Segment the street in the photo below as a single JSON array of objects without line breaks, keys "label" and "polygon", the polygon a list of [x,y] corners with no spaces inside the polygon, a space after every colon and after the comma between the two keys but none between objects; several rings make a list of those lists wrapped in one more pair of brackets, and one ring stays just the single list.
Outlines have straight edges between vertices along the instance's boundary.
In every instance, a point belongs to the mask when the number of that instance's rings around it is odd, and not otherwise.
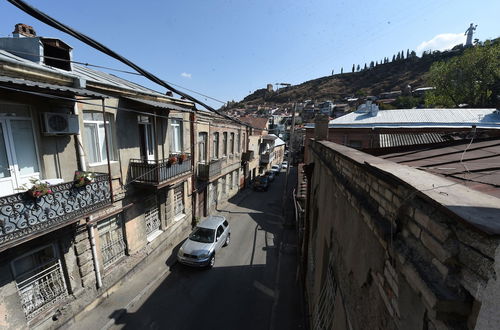
[{"label": "street", "polygon": [[[231,227],[231,243],[217,254],[214,268],[210,270],[206,269],[193,269],[175,262],[170,268],[171,272],[152,292],[124,310],[116,309],[120,316],[115,319],[111,329],[300,329],[304,328],[303,308],[301,300],[300,289],[296,283],[296,261],[295,228],[287,228],[283,226],[282,207],[286,173],[282,171],[271,184],[267,192],[244,191],[246,197],[239,200],[238,206],[230,202],[219,208],[219,212],[227,217]],[[295,168],[291,168],[285,203],[286,216],[293,217],[292,192],[296,176]]]}]

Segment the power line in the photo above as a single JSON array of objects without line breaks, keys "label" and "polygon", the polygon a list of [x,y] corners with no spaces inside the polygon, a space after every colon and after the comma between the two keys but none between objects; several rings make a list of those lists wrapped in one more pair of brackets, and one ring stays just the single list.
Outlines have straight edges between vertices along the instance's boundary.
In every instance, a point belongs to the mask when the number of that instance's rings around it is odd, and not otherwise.
[{"label": "power line", "polygon": [[29,5],[21,0],[7,0],[12,4],[31,16],[54,28],[70,35],[84,43],[121,62],[134,69],[148,79],[162,86],[183,97],[204,107],[208,110],[218,114],[228,119],[249,127],[252,127],[237,120],[237,119],[220,112],[211,107],[205,103],[175,88],[165,81],[112,50],[103,44],[95,40],[84,34],[79,32],[68,26],[60,22],[39,10]]},{"label": "power line", "polygon": [[[84,66],[104,69],[117,72],[129,74],[144,77],[142,74],[135,72],[125,70],[117,69],[95,64],[91,64],[87,62],[83,62],[65,59],[43,55],[27,52],[17,50],[9,49],[2,49],[15,54],[15,53],[28,55],[36,57],[45,58],[58,61],[79,64]],[[226,102],[220,100],[202,93],[174,83],[167,82],[172,85],[186,90],[196,94],[212,100],[218,102],[222,104],[226,104]]]}]

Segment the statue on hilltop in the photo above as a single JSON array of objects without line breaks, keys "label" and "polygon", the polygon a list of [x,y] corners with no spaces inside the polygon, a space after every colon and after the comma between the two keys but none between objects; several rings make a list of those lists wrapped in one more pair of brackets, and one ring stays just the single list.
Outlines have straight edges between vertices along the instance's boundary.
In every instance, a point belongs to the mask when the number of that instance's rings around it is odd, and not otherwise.
[{"label": "statue on hilltop", "polygon": [[472,46],[473,34],[477,27],[477,25],[473,26],[475,25],[472,23],[471,23],[469,28],[465,31],[464,35],[468,36],[467,37],[465,46]]}]

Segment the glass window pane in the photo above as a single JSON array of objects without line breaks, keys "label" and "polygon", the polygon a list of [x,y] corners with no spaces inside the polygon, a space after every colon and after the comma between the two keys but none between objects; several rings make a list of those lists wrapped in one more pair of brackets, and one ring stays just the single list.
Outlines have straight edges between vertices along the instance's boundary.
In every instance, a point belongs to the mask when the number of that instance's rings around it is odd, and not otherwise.
[{"label": "glass window pane", "polygon": [[38,162],[37,157],[31,121],[25,120],[12,120],[11,124],[17,163],[21,175],[26,175],[39,172]]},{"label": "glass window pane", "polygon": [[98,149],[96,142],[97,142],[97,129],[95,124],[84,124],[84,136],[85,140],[84,141],[85,151],[87,156],[90,163],[95,163],[100,161],[97,153]]},{"label": "glass window pane", "polygon": [[105,140],[104,124],[99,124],[98,129],[98,143],[99,143],[101,159],[103,162],[108,160],[107,156]]},{"label": "glass window pane", "polygon": [[2,124],[0,124],[0,178],[3,178],[10,177],[9,165],[7,155],[7,151],[5,142],[4,137],[4,132]]}]

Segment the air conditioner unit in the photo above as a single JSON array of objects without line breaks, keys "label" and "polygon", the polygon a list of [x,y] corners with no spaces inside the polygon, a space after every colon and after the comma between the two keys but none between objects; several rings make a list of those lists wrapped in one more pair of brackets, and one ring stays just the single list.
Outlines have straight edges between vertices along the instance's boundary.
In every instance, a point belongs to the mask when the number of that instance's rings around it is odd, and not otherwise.
[{"label": "air conditioner unit", "polygon": [[61,113],[43,113],[44,125],[45,130],[44,133],[46,135],[64,135],[79,134],[79,124],[77,115]]}]

